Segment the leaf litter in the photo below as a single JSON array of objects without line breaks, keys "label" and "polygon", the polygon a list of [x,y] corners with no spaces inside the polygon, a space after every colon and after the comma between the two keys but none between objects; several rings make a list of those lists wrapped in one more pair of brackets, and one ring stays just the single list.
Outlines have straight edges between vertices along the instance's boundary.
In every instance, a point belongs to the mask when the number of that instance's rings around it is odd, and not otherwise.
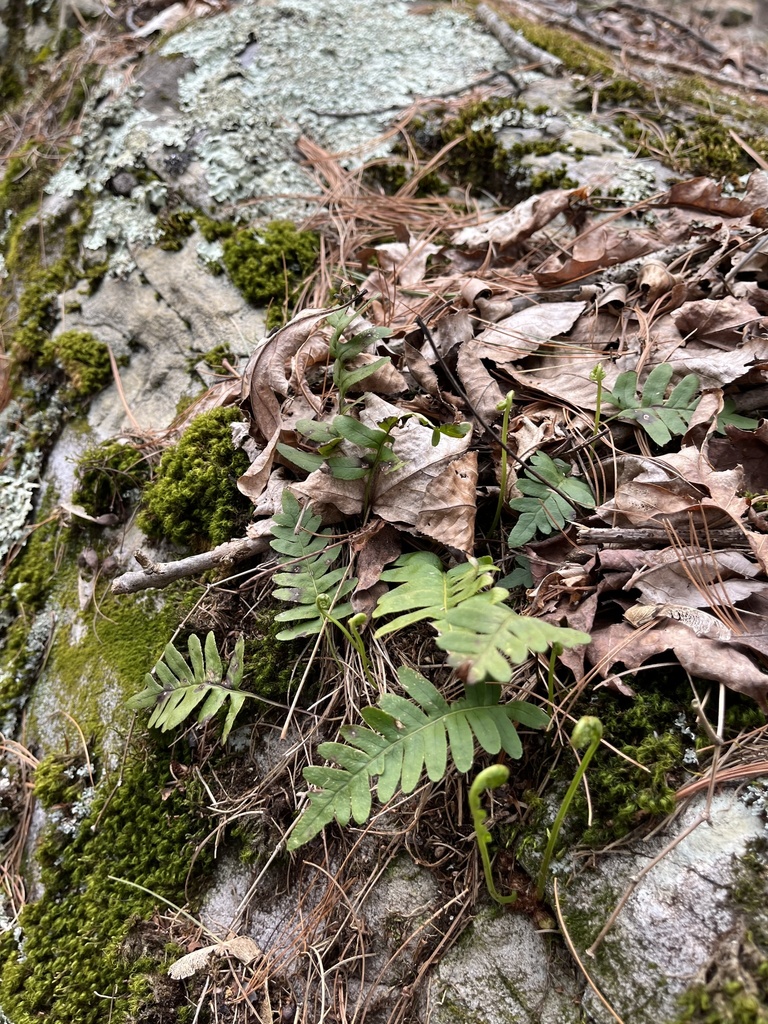
[{"label": "leaf litter", "polygon": [[[305,296],[307,307],[258,347],[243,374],[240,400],[248,431],[246,448],[253,463],[237,485],[255,506],[249,535],[262,538],[280,512],[283,490],[311,504],[315,530],[337,526],[342,564],[351,566],[343,596],[353,611],[365,613],[371,633],[398,576],[391,567],[405,551],[433,552],[446,568],[489,556],[514,589],[515,606],[526,615],[591,634],[591,644],[559,652],[560,663],[575,675],[574,693],[606,685],[631,698],[627,674],[672,658],[694,678],[724,685],[768,710],[768,574],[764,409],[768,403],[768,266],[759,253],[768,202],[768,171],[754,170],[739,192],[702,176],[636,204],[607,203],[588,186],[544,192],[503,211],[488,205],[467,211],[446,198],[416,199],[410,189],[385,198],[313,141],[303,140],[299,148],[324,192],[323,208],[305,225],[321,232],[321,269]],[[499,660],[493,639],[508,623],[478,622],[471,641],[487,628],[487,661]],[[441,628],[459,630],[448,609]],[[350,317],[334,342],[340,313]],[[301,620],[288,631],[302,637]]]},{"label": "leaf litter", "polygon": [[[437,546],[447,558],[491,553],[502,567],[521,555],[532,558],[532,585],[539,583],[536,554],[545,537],[560,533],[570,561],[594,562],[577,599],[568,590],[546,614],[554,621],[571,624],[578,603],[601,588],[591,621],[578,623],[594,635],[590,659],[603,677],[618,666],[633,667],[670,648],[690,671],[692,647],[697,675],[745,691],[766,707],[768,674],[753,647],[726,671],[718,642],[697,631],[681,607],[732,617],[734,643],[743,627],[744,602],[766,590],[760,495],[765,489],[762,427],[738,410],[766,378],[768,351],[764,297],[738,291],[755,274],[737,268],[761,231],[753,221],[768,199],[768,172],[753,171],[741,196],[724,194],[717,182],[696,178],[624,211],[605,214],[587,187],[544,193],[455,231],[439,246],[416,201],[396,197],[403,218],[394,231],[403,242],[375,241],[393,228],[379,222],[354,181],[314,145],[315,172],[337,182],[328,192],[327,229],[339,204],[347,213],[345,279],[359,286],[365,314],[345,327],[346,343],[370,326],[389,328],[350,364],[362,374],[345,415],[375,431],[387,420],[394,459],[366,475],[335,476],[328,461],[306,474],[284,457],[286,446],[314,455],[319,446],[297,433],[293,406],[298,400],[313,424],[331,424],[341,411],[328,350],[330,306],[320,304],[328,289],[318,282],[314,307],[303,311],[256,350],[245,373],[242,400],[258,455],[238,486],[257,502],[277,468],[295,495],[310,501],[326,523],[382,520],[400,535],[399,548]],[[603,590],[595,545],[580,539],[579,526],[654,528],[657,545],[622,585]],[[641,607],[675,606],[676,615],[656,615],[650,639],[633,638],[620,605],[629,596]],[[512,461],[502,506],[501,529],[488,533],[499,495],[501,455],[506,445]],[[735,525],[743,538],[736,548],[720,551],[707,542],[708,532]],[[694,235],[697,244],[690,254],[666,264],[656,255]],[[500,405],[508,391],[515,392],[508,436],[500,437]],[[337,449],[362,467],[360,444],[345,436]],[[620,290],[612,289],[609,273],[628,268]],[[436,429],[465,426],[462,436],[438,435]],[[329,233],[329,264],[339,264]],[[355,255],[350,238],[363,242]],[[613,609],[609,592],[622,598]],[[601,396],[594,375],[603,375]]]}]

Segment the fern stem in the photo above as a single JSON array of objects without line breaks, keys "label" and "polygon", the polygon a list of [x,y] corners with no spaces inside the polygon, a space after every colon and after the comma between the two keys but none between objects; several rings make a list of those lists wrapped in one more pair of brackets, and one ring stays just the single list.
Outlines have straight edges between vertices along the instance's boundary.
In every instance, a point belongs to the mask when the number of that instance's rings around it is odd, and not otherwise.
[{"label": "fern stem", "polygon": [[603,382],[606,376],[604,368],[601,364],[597,364],[590,373],[590,380],[596,383],[597,387],[596,404],[594,427],[594,436],[596,439],[600,429],[601,412],[603,393]]},{"label": "fern stem", "polygon": [[587,768],[602,739],[603,727],[599,718],[584,715],[577,723],[572,734],[572,743],[577,749],[589,744],[567,791],[564,799],[549,833],[549,838],[538,876],[537,896],[540,901],[543,897],[547,874],[561,826]]},{"label": "fern stem", "polygon": [[494,518],[490,528],[490,535],[494,534],[499,524],[506,497],[508,468],[508,452],[506,444],[508,435],[510,414],[514,397],[514,391],[509,391],[502,402],[496,407],[503,412],[501,433],[504,444],[501,450],[500,475],[500,491]]},{"label": "fern stem", "polygon": [[506,783],[509,777],[509,771],[505,766],[497,764],[484,769],[476,776],[470,789],[468,798],[473,820],[473,824],[483,866],[487,888],[490,896],[501,905],[508,905],[517,899],[516,891],[504,897],[497,891],[493,878],[490,859],[487,848],[493,838],[485,825],[486,814],[481,802],[481,797],[486,790],[495,789]]},{"label": "fern stem", "polygon": [[554,707],[554,691],[555,667],[557,659],[563,652],[562,644],[554,643],[552,645],[549,663],[547,680],[548,684],[548,698],[550,707]]},{"label": "fern stem", "polygon": [[[318,601],[318,608],[326,621],[338,628],[359,655],[366,679],[371,686],[375,688],[376,684],[373,678],[364,643],[356,627],[359,623],[359,616],[354,616],[348,620],[349,629],[338,619],[332,615],[331,611],[322,607]],[[363,621],[366,617],[362,615]]]}]

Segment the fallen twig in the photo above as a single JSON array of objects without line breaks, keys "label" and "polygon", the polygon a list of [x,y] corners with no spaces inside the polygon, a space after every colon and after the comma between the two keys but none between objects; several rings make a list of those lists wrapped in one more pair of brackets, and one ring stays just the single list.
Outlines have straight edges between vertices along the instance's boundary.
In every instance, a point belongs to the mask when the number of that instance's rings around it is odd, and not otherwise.
[{"label": "fallen twig", "polygon": [[497,14],[484,4],[479,4],[476,10],[476,15],[478,19],[499,42],[507,52],[512,55],[521,57],[539,66],[539,70],[549,75],[557,75],[563,72],[563,65],[561,60],[552,54],[531,43],[520,33],[515,31]]},{"label": "fallen twig", "polygon": [[114,594],[124,594],[133,593],[147,589],[161,589],[180,579],[202,574],[210,570],[242,561],[268,550],[269,540],[265,537],[253,538],[240,538],[223,543],[208,551],[171,562],[159,563],[152,562],[141,550],[135,553],[136,559],[143,568],[139,571],[129,571],[113,580],[111,589]]}]

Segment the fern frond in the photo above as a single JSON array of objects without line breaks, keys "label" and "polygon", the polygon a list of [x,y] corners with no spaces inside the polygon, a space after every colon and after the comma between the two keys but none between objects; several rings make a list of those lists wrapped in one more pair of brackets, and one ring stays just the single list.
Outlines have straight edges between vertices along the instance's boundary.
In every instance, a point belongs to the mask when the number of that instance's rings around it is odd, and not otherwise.
[{"label": "fern frond", "polygon": [[282,630],[276,635],[278,640],[290,640],[319,633],[326,619],[318,604],[318,597],[324,606],[329,597],[334,618],[345,618],[353,613],[352,605],[342,600],[356,587],[356,579],[346,579],[347,567],[331,568],[340,556],[340,547],[329,547],[334,537],[333,530],[320,530],[321,517],[313,514],[286,489],[282,493],[282,511],[274,516],[271,546],[281,556],[280,561],[293,563],[291,570],[275,573],[274,580],[279,586],[274,592],[275,597],[296,606],[274,616],[277,622],[292,622],[297,624]]},{"label": "fern frond", "polygon": [[[429,552],[416,552],[399,557],[392,568],[381,573],[383,582],[393,582],[401,584],[380,598],[373,613],[373,619],[386,615],[396,615],[396,617],[378,629],[375,635],[380,637],[425,619],[437,619],[472,596],[492,586],[495,572],[499,572],[491,558],[486,556],[459,564],[446,572],[437,556]],[[501,589],[496,599],[503,600],[509,595]]]},{"label": "fern frond", "polygon": [[368,728],[361,726],[344,726],[340,732],[344,742],[322,743],[317,752],[340,767],[309,766],[303,772],[306,781],[319,789],[309,794],[309,805],[298,820],[288,840],[287,848],[292,851],[310,840],[335,818],[343,827],[352,819],[362,825],[370,815],[372,802],[371,779],[378,776],[377,795],[382,803],[389,801],[398,787],[405,795],[415,790],[425,768],[430,781],[439,781],[445,774],[449,751],[458,771],[467,772],[474,762],[475,742],[492,755],[503,749],[512,759],[521,757],[522,747],[514,722],[535,728],[545,727],[549,717],[537,706],[518,701],[499,705],[500,686],[481,685],[468,688],[463,698],[449,704],[431,683],[415,671],[403,667],[399,673],[400,684],[412,700],[391,693],[380,696],[378,706],[365,708],[361,714]]},{"label": "fern frond", "polygon": [[510,681],[512,673],[511,664],[518,664],[526,660],[530,652],[542,652],[557,644],[564,648],[590,643],[590,635],[577,630],[556,626],[536,618],[520,615],[507,606],[492,600],[493,591],[473,596],[432,623],[440,635],[436,641],[437,645],[448,653],[448,664],[467,668],[464,678],[470,683],[478,683],[488,680],[502,683]]},{"label": "fern frond", "polygon": [[225,677],[222,663],[213,632],[208,633],[204,651],[197,635],[191,635],[188,640],[189,664],[171,642],[166,646],[163,657],[153,670],[160,683],[149,672],[145,677],[145,689],[128,700],[126,705],[133,710],[153,708],[148,724],[165,732],[183,723],[198,708],[197,721],[201,723],[211,718],[229,701],[229,706],[222,730],[222,743],[226,740],[237,716],[247,698],[254,695],[240,689],[243,672],[244,639],[238,640]]}]

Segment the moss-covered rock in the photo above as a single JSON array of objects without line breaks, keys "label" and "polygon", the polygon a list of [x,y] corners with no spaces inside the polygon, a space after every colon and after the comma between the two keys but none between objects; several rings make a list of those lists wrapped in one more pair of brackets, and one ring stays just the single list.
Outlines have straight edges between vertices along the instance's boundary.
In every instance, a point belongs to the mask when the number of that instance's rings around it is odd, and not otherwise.
[{"label": "moss-covered rock", "polygon": [[237,491],[236,482],[249,465],[246,455],[233,447],[230,425],[241,417],[238,409],[220,408],[201,414],[191,423],[178,443],[164,453],[154,480],[145,490],[139,524],[152,537],[199,549],[228,540],[246,524],[250,503]]},{"label": "moss-covered rock", "polygon": [[67,380],[65,398],[86,398],[96,393],[108,384],[112,376],[109,348],[88,331],[69,330],[50,339],[44,344],[41,354],[43,362],[53,363],[65,373]]},{"label": "moss-covered rock", "polygon": [[223,263],[231,280],[248,301],[256,305],[274,304],[282,321],[285,309],[294,297],[297,289],[306,279],[315,267],[319,250],[319,238],[314,232],[298,231],[291,221],[272,221],[261,233],[247,227],[239,230],[223,241]]},{"label": "moss-covered rock", "polygon": [[[143,756],[132,753],[119,776],[104,778],[95,794],[84,792],[65,829],[51,825],[37,855],[42,866],[43,897],[23,909],[18,932],[6,932],[0,940],[0,1005],[16,1024],[27,1024],[44,1019],[49,1024],[101,1024],[108,1019],[115,1024],[137,1019],[134,1013],[153,991],[146,975],[166,966],[161,944],[153,956],[130,938],[165,900],[182,904],[195,846],[206,830],[206,821],[193,788],[165,787],[170,780],[167,754],[148,752]],[[40,787],[46,798],[51,797],[51,779]],[[196,860],[196,877],[207,861],[204,855]],[[183,1006],[183,991],[177,986],[177,1001]],[[71,786],[64,786],[60,792],[72,796]]]}]

